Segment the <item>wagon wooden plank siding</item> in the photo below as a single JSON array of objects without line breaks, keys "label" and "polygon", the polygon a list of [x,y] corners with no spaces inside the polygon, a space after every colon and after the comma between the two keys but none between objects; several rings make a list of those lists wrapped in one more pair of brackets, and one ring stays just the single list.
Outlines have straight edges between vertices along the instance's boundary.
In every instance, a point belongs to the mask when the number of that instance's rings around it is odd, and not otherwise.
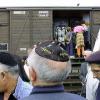
[{"label": "wagon wooden plank siding", "polygon": [[61,20],[65,21],[66,25],[73,26],[74,21],[77,20],[82,20],[82,19],[88,22],[89,26],[89,31],[90,41],[92,48],[93,48],[97,34],[99,30],[100,26],[100,7],[30,7],[32,8],[24,7],[9,7],[5,8],[1,8],[0,11],[0,43],[7,43],[8,47],[8,51],[18,55],[22,56],[27,54],[27,49],[37,42],[43,41],[48,39],[51,40],[55,39],[55,28],[58,20],[62,21]]}]

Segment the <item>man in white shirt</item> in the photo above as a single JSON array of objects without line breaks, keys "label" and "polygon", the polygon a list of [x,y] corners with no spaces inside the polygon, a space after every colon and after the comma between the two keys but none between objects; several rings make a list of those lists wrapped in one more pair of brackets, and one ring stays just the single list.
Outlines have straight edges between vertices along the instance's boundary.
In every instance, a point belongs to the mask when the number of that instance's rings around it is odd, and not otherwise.
[{"label": "man in white shirt", "polygon": [[[94,78],[93,77],[93,72],[91,71],[91,67],[88,66],[88,73],[86,77],[87,78],[86,89],[86,98],[89,100],[96,100],[96,91],[98,87],[99,81],[98,79]],[[95,52],[100,50],[100,28],[95,42],[95,44],[93,50],[93,52]]]},{"label": "man in white shirt", "polygon": [[87,82],[86,83],[86,99],[89,100],[96,100],[96,91],[98,86],[99,80],[95,78],[93,78],[93,72],[91,70],[91,66],[88,65],[88,69],[87,67],[88,71],[86,78]]}]

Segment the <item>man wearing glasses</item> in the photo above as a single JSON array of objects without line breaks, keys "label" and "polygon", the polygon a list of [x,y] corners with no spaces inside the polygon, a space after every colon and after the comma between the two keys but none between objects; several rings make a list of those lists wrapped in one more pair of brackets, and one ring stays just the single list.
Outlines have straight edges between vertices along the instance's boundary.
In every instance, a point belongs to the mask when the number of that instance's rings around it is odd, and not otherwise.
[{"label": "man wearing glasses", "polygon": [[[100,82],[100,51],[99,51],[92,53],[90,56],[85,59],[90,65],[91,67],[91,69],[93,73],[93,77],[98,79]],[[96,100],[100,100],[100,83],[99,83],[96,93]]]}]

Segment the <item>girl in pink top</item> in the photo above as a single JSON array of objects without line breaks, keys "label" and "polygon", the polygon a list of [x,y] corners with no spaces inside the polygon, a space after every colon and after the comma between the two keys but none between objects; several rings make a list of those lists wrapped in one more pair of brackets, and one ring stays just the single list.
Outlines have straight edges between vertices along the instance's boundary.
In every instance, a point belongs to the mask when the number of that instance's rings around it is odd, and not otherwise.
[{"label": "girl in pink top", "polygon": [[78,22],[77,20],[76,25],[73,30],[76,34],[76,43],[77,55],[79,58],[82,54],[83,57],[84,53],[84,38],[83,33],[85,30],[83,26],[82,27],[79,21]]},{"label": "girl in pink top", "polygon": [[75,28],[74,26],[74,31],[75,33],[79,33],[84,31],[84,27],[82,26],[76,26]]}]

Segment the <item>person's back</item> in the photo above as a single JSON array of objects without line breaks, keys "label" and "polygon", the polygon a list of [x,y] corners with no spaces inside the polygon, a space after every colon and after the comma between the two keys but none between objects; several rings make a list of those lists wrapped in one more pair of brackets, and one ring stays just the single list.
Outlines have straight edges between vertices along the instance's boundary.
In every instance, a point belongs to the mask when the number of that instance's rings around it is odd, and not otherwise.
[{"label": "person's back", "polygon": [[63,92],[49,93],[48,92],[44,94],[42,93],[34,93],[31,95],[25,98],[22,99],[24,100],[87,100],[82,97],[78,95],[70,93]]},{"label": "person's back", "polygon": [[84,31],[84,27],[80,25],[81,26],[78,26],[74,27],[74,31],[75,33],[79,33]]},{"label": "person's back", "polygon": [[85,47],[84,42],[84,35],[83,37],[84,28],[79,21],[76,21],[76,25],[73,30],[76,35],[76,46],[77,52],[77,56],[80,57],[84,55],[84,45]]},{"label": "person's back", "polygon": [[25,71],[32,83],[34,87],[30,96],[27,97],[20,100],[87,100],[82,97],[76,94],[72,94],[70,93],[64,92],[64,87],[62,83],[67,77],[71,71],[71,63],[67,53],[66,52],[61,46],[62,45],[58,42],[51,41],[47,41],[40,44],[35,48],[34,48],[29,56],[26,61],[27,61],[25,65],[24,64]]}]

